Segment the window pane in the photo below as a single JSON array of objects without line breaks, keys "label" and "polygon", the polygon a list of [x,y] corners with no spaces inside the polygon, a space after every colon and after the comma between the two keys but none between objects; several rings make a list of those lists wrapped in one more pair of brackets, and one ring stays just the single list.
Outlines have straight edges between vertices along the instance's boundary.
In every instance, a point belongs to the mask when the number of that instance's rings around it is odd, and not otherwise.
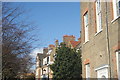
[{"label": "window pane", "polygon": [[99,30],[103,29],[101,27],[101,12],[99,15]]},{"label": "window pane", "polygon": [[90,64],[87,64],[86,67],[86,78],[90,78]]},{"label": "window pane", "polygon": [[84,21],[85,33],[85,42],[89,41],[88,40],[88,11],[84,16]]},{"label": "window pane", "polygon": [[116,58],[117,68],[118,80],[120,80],[120,51],[117,51],[116,54]]},{"label": "window pane", "polygon": [[84,15],[84,18],[85,28],[88,24],[88,12]]},{"label": "window pane", "polygon": [[118,11],[119,15],[120,15],[120,0],[118,2],[118,9],[119,13]]},{"label": "window pane", "polygon": [[101,4],[100,0],[97,0],[96,3],[96,15],[97,27],[97,32],[101,31],[102,27],[101,26],[101,20],[102,22],[101,18],[102,20],[101,15]]},{"label": "window pane", "polygon": [[88,25],[88,13],[86,13],[86,25]]},{"label": "window pane", "polygon": [[49,62],[49,57],[47,57],[47,65]]},{"label": "window pane", "polygon": [[118,52],[118,74],[119,80],[120,80],[120,52]]}]

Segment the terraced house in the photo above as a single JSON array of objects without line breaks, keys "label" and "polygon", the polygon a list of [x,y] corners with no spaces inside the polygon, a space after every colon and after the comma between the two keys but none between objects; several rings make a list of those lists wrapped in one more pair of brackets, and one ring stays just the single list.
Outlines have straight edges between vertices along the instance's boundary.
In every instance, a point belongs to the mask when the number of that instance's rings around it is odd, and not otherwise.
[{"label": "terraced house", "polygon": [[96,0],[93,2],[81,2],[81,20],[82,22],[81,31],[82,29],[81,33],[82,57],[82,69],[83,75],[82,73],[83,78],[107,78],[105,79],[111,78],[115,78],[119,80],[120,80],[120,0],[113,0],[110,2],[102,2],[102,0]]},{"label": "terraced house", "polygon": [[[50,65],[54,63],[55,59],[55,56],[57,47],[59,47],[59,42],[57,39],[55,42],[55,45],[52,45],[52,44],[47,47],[43,49],[43,53],[38,53],[36,59],[36,80],[41,80],[46,78],[47,79],[52,80],[53,76],[53,72],[50,68]],[[72,49],[75,48],[76,50],[80,50],[81,48],[81,44],[80,46],[81,41],[79,40],[81,40],[79,37],[78,41],[75,41],[75,36],[71,35],[64,35],[63,37],[63,41],[66,45],[67,47],[71,47]]]},{"label": "terraced house", "polygon": [[49,77],[49,80],[53,79],[52,78],[52,74],[53,74],[52,70],[51,70],[49,65],[53,63],[54,59],[55,50],[55,46],[53,45],[49,45],[48,47],[43,49],[43,53],[38,53],[36,59],[36,80],[42,80],[44,78],[48,79]]}]

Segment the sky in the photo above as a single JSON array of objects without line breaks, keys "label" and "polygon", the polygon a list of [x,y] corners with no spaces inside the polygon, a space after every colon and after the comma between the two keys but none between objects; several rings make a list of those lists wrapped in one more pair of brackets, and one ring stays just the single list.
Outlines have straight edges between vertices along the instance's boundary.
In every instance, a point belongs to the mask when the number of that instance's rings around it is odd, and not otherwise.
[{"label": "sky", "polygon": [[42,52],[42,48],[45,47],[46,47],[50,44],[54,44],[54,42],[57,38],[59,41],[60,42],[62,42],[63,35],[74,35],[76,37],[76,41],[80,36],[80,3],[78,2],[27,2],[19,3],[15,2],[14,4],[13,2],[13,6],[23,5],[22,6],[26,11],[27,9],[27,18],[24,19],[27,20],[28,20],[32,22],[36,25],[35,30],[34,30],[29,34],[35,34],[34,38],[39,39],[39,41],[34,42],[32,46],[36,46],[37,44],[37,48],[34,50],[33,50],[31,55],[35,57],[37,52]]}]

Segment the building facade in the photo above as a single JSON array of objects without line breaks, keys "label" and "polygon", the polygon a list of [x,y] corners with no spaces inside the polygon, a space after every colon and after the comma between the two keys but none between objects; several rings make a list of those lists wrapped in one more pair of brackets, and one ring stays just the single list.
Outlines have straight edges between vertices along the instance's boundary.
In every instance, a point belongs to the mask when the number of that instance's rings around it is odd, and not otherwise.
[{"label": "building facade", "polygon": [[54,56],[56,47],[53,45],[49,45],[48,47],[43,49],[43,53],[38,53],[36,59],[36,80],[41,80],[46,78],[47,80],[49,77],[49,80],[52,79],[52,75],[53,73],[51,69],[50,70],[50,65],[53,64],[54,60]]},{"label": "building facade", "polygon": [[46,55],[42,53],[38,53],[36,57],[36,75],[35,76],[36,80],[40,80],[42,71],[41,72],[41,68],[43,65],[43,59],[45,56]]},{"label": "building facade", "polygon": [[81,37],[82,55],[82,77],[85,78],[107,78],[105,79],[111,78],[115,78],[120,80],[120,0],[114,0],[111,2],[102,2],[102,0],[96,0],[93,2],[82,2],[80,3],[81,9]]},{"label": "building facade", "polygon": [[[49,45],[48,48],[44,48],[43,51],[43,53],[38,53],[36,59],[36,79],[39,80],[45,78],[49,78],[49,80],[53,78],[53,72],[50,68],[50,65],[54,63],[56,51],[57,47],[59,47],[59,43],[57,39],[55,42],[55,45]],[[63,38],[63,43],[65,43],[67,47],[69,47],[73,49],[75,48],[76,50],[80,50],[81,46],[80,45],[81,42],[80,39],[77,41],[75,41],[75,37],[72,35],[64,35]]]},{"label": "building facade", "polygon": [[41,67],[42,75],[41,73],[41,78],[49,78],[49,80],[52,79],[53,76],[52,75],[53,73],[51,69],[50,70],[50,65],[53,64],[54,61],[53,57],[54,59],[55,50],[55,46],[53,45],[49,45],[48,50],[48,52],[47,52],[45,57],[43,59],[43,66]]}]

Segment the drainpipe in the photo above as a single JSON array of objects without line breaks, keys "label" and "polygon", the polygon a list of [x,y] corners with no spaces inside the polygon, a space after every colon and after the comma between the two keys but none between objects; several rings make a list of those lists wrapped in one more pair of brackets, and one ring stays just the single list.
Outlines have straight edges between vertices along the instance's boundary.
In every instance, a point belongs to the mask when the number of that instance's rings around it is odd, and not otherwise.
[{"label": "drainpipe", "polygon": [[110,53],[110,49],[109,36],[108,23],[108,15],[107,10],[108,12],[107,5],[107,0],[106,0],[105,4],[106,2],[106,35],[107,47],[108,56],[109,58],[108,57],[109,70],[110,80],[111,80],[111,60],[110,62],[111,58]]}]

